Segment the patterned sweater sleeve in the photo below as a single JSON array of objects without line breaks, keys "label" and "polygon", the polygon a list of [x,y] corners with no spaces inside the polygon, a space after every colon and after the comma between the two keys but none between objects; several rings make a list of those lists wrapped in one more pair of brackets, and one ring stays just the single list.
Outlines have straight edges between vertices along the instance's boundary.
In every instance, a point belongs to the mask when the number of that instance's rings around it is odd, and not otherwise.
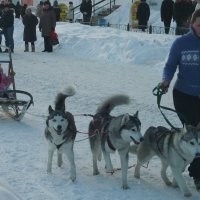
[{"label": "patterned sweater sleeve", "polygon": [[162,79],[165,81],[166,81],[170,82],[172,80],[177,68],[180,63],[181,58],[180,47],[179,42],[180,44],[179,40],[180,42],[179,38],[177,39],[176,39],[174,43],[173,43],[169,53],[167,61],[164,68],[163,73]]}]

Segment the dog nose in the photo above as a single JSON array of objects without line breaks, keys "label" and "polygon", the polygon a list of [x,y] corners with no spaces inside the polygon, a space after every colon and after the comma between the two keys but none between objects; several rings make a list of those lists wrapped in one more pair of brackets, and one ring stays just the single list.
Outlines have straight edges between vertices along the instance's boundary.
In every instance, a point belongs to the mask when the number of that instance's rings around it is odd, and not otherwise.
[{"label": "dog nose", "polygon": [[144,138],[142,136],[140,139],[140,142],[144,141]]},{"label": "dog nose", "polygon": [[62,128],[61,124],[60,126],[59,124],[57,127],[57,130],[61,130]]}]

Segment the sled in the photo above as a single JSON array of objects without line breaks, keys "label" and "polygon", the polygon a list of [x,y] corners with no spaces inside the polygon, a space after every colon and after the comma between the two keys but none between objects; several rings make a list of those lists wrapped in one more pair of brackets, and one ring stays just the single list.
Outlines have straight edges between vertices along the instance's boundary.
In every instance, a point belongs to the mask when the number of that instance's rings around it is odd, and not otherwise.
[{"label": "sled", "polygon": [[13,69],[12,59],[11,50],[7,48],[8,50],[9,51],[5,53],[1,53],[1,58],[4,57],[6,57],[6,59],[2,60],[0,60],[0,65],[5,69],[4,65],[7,65],[8,63],[8,73],[12,78],[13,81],[12,82],[10,85],[8,90],[3,90],[5,91],[0,92],[0,106],[2,107],[2,111],[12,118],[17,121],[20,121],[24,116],[26,112],[33,103],[33,98],[31,94],[25,91],[19,90],[17,90],[15,85],[15,81],[14,76],[15,78],[15,73]]}]

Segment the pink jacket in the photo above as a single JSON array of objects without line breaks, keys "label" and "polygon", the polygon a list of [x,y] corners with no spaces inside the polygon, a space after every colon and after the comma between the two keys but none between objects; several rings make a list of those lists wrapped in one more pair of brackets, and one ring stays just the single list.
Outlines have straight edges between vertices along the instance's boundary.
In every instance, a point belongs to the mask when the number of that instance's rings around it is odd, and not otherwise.
[{"label": "pink jacket", "polygon": [[12,82],[12,78],[9,74],[7,77],[7,75],[3,73],[3,70],[1,66],[0,68],[0,91],[3,91],[7,89]]}]

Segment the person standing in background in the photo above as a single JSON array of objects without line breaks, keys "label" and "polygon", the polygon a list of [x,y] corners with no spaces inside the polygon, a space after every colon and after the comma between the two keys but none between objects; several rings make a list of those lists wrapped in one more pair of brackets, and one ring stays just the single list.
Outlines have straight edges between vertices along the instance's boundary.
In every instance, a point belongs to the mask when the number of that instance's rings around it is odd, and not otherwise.
[{"label": "person standing in background", "polygon": [[36,17],[39,17],[39,19],[43,11],[43,1],[39,1],[41,2],[37,5],[36,12]]},{"label": "person standing in background", "polygon": [[51,33],[55,30],[56,24],[56,19],[55,14],[51,5],[49,1],[47,1],[43,3],[45,4],[44,5],[42,14],[40,18],[39,29],[41,32],[44,39],[44,50],[41,52],[51,52],[53,51],[53,47],[50,38]]},{"label": "person standing in background", "polygon": [[173,0],[163,0],[162,5],[161,3],[161,8],[160,12],[161,16],[161,21],[163,21],[165,29],[165,33],[167,34],[169,33],[171,21],[173,17],[173,10],[174,4]]},{"label": "person standing in background", "polygon": [[[14,53],[14,41],[13,37],[14,29],[14,17],[13,10],[11,10],[12,8],[10,10],[9,4],[5,4],[4,7],[3,14],[1,20],[2,24],[3,32],[5,39],[5,43],[6,47],[9,47],[12,53],[13,51]],[[7,49],[3,52],[8,52],[8,49]]]},{"label": "person standing in background", "polygon": [[21,11],[21,15],[22,19],[25,14],[26,8],[29,6],[26,4],[25,3],[22,7]]},{"label": "person standing in background", "polygon": [[89,24],[91,19],[92,11],[92,4],[91,0],[82,0],[81,6],[80,7],[80,11],[83,15],[83,23],[85,24]]},{"label": "person standing in background", "polygon": [[22,7],[19,2],[20,1],[18,1],[15,7],[15,18],[18,18],[19,20],[20,16]]},{"label": "person standing in background", "polygon": [[136,17],[138,21],[138,28],[140,29],[144,32],[147,27],[147,25],[150,15],[150,8],[148,4],[147,5],[146,0],[140,0],[140,2],[137,9]]},{"label": "person standing in background", "polygon": [[56,21],[60,21],[60,16],[61,10],[59,6],[58,7],[58,2],[59,1],[55,0],[53,4],[53,9],[55,13],[56,19]]},{"label": "person standing in background", "polygon": [[74,14],[73,7],[74,9],[73,4],[73,3],[71,0],[69,3],[68,16],[68,18],[70,23],[73,23],[74,19],[72,18],[74,18]]},{"label": "person standing in background", "polygon": [[36,33],[36,27],[38,23],[38,21],[37,17],[33,14],[32,13],[31,8],[27,8],[25,12],[25,14],[22,20],[22,21],[24,25],[24,30],[23,39],[25,43],[25,48],[24,52],[28,52],[29,50],[29,43],[28,45],[29,41],[31,44],[31,48],[32,52],[35,52],[35,46],[34,42],[37,40]]}]

